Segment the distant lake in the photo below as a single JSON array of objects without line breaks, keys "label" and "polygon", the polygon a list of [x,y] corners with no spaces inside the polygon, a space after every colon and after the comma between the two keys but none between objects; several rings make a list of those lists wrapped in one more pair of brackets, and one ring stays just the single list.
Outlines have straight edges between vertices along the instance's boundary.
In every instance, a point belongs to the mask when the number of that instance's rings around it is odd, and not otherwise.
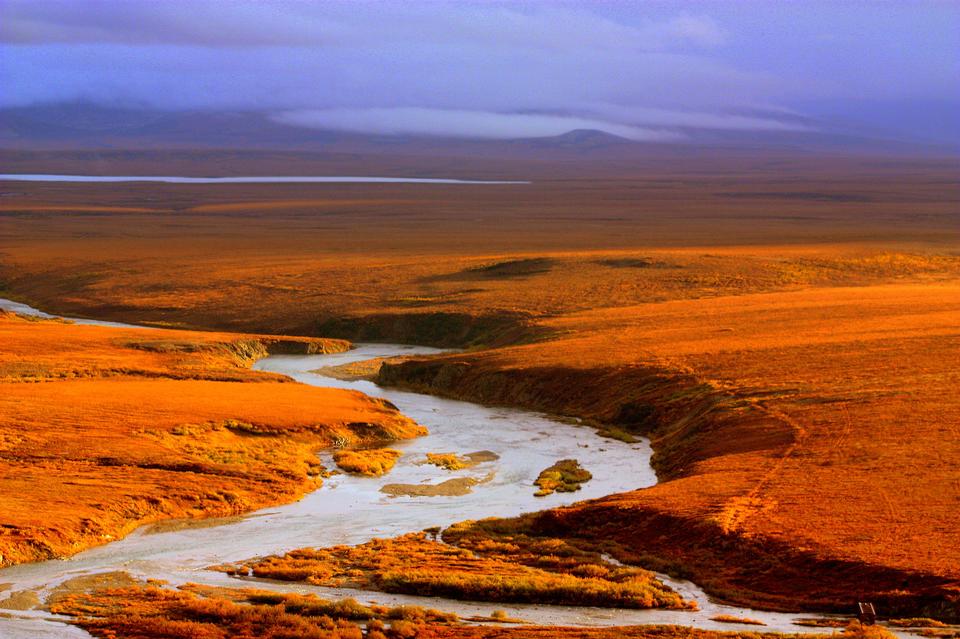
[{"label": "distant lake", "polygon": [[197,184],[266,183],[413,183],[436,184],[529,184],[529,181],[506,180],[477,180],[434,178],[351,176],[265,176],[243,177],[192,177],[170,176],[105,176],[38,174],[0,174],[0,180],[51,182],[151,182]]}]

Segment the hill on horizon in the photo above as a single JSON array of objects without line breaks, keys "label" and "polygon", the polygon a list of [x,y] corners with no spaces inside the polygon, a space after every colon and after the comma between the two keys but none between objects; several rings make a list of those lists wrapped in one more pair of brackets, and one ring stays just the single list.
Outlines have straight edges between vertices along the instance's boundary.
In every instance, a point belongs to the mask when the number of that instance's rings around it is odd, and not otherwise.
[{"label": "hill on horizon", "polygon": [[948,145],[934,146],[817,130],[791,131],[738,131],[676,127],[670,130],[678,139],[667,142],[635,141],[598,129],[575,129],[553,136],[503,139],[443,137],[405,134],[395,135],[350,132],[304,127],[276,121],[269,112],[244,110],[230,111],[195,110],[167,111],[144,107],[115,107],[77,102],[0,109],[0,148],[8,150],[117,150],[208,149],[302,151],[375,155],[475,156],[526,159],[575,159],[581,156],[612,158],[641,157],[665,153],[685,155],[702,151],[783,151],[814,154],[950,156],[959,152]]}]

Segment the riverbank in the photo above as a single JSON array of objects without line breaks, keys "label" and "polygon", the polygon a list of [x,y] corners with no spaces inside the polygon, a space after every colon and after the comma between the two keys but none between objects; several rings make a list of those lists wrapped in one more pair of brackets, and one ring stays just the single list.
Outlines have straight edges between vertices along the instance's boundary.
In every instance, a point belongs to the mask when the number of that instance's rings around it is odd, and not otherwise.
[{"label": "riverbank", "polygon": [[[649,468],[650,448],[645,444],[602,439],[588,430],[568,424],[559,424],[538,416],[377,388],[371,382],[330,379],[306,372],[320,367],[400,354],[415,355],[431,349],[371,346],[331,355],[272,356],[256,363],[256,368],[290,376],[307,383],[345,387],[380,395],[431,428],[432,435],[395,444],[404,453],[388,479],[340,475],[329,478],[324,486],[301,501],[250,517],[230,520],[217,529],[217,545],[206,543],[208,529],[191,527],[152,534],[141,531],[119,541],[80,554],[68,561],[27,564],[4,570],[0,575],[13,584],[14,592],[35,591],[44,598],[56,585],[79,574],[131,568],[128,557],[138,557],[137,579],[159,579],[177,585],[193,582],[230,586],[232,579],[203,569],[211,564],[243,560],[266,551],[322,543],[361,543],[369,540],[372,531],[395,535],[439,524],[442,528],[469,516],[480,518],[493,513],[509,515],[601,496],[656,482]],[[771,629],[793,628],[792,616],[717,606],[691,585],[667,580],[685,599],[697,601],[700,610],[617,610],[610,615],[579,606],[538,606],[496,603],[485,607],[470,602],[356,591],[346,595],[364,599],[400,598],[397,604],[436,605],[465,616],[489,616],[506,604],[513,614],[540,623],[594,624],[665,623],[722,627],[710,618],[719,614],[761,616]],[[413,482],[442,481],[451,475],[492,474],[494,478],[467,495],[454,498],[391,498],[378,491],[379,484],[396,479]],[[540,467],[575,452],[586,467],[594,468],[594,478],[577,494],[556,494],[544,499],[533,496],[533,482]],[[477,466],[452,471],[423,462],[434,448],[468,451],[484,443],[500,452],[483,455]],[[298,583],[279,584],[279,592],[299,592]],[[258,582],[258,588],[272,585],[267,582]]]},{"label": "riverbank", "polygon": [[[541,455],[544,460],[575,450],[598,475],[585,486],[583,498],[623,491],[625,486],[637,486],[637,475],[616,463],[613,451],[620,451],[624,463],[637,470],[649,459],[649,448],[595,437],[588,430],[543,419],[400,392],[381,390],[369,382],[323,378],[307,371],[380,357],[429,353],[429,349],[372,346],[332,355],[275,356],[259,361],[255,367],[285,374],[309,383],[337,385],[386,395],[404,411],[435,428],[434,436],[397,445],[407,452],[405,465],[396,472],[423,476],[424,471],[446,477],[450,470],[423,463],[411,448],[417,448],[424,457],[436,445],[456,450],[474,447],[481,441],[491,445],[495,425],[500,425],[503,441],[492,445],[505,455],[508,466],[502,467],[500,455],[484,455],[484,463],[498,463],[494,473],[499,479],[479,489],[476,498],[435,501],[411,499],[397,504],[406,517],[387,516],[384,508],[394,500],[379,495],[367,478],[333,477],[329,486],[302,502],[259,517],[228,521],[218,531],[218,545],[201,552],[204,529],[173,529],[165,533],[134,536],[79,556],[75,562],[31,564],[4,571],[0,576],[12,579],[18,593],[31,586],[43,593],[79,571],[99,571],[126,564],[124,556],[158,557],[143,564],[141,579],[158,579],[178,585],[199,579],[210,584],[218,583],[216,573],[196,572],[208,562],[246,558],[278,544],[296,546],[328,539],[357,543],[368,539],[371,522],[391,521],[396,533],[424,527],[424,523],[453,523],[471,514],[522,512],[543,503],[526,491],[517,492],[517,483],[531,485],[538,465],[531,456]],[[605,618],[579,606],[565,608],[507,604],[512,613],[540,623],[676,623],[706,627],[724,627],[712,618],[759,618],[771,629],[805,628],[795,625],[792,616],[721,606],[707,600],[703,593],[688,584],[661,577],[666,584],[699,605],[700,611],[619,611]],[[439,598],[420,598],[429,605],[440,605],[446,610],[476,610],[477,606]],[[535,448],[516,446],[517,434],[542,435]],[[474,413],[490,420],[485,428],[470,427],[463,421]],[[364,494],[370,501],[366,514],[357,508]],[[341,506],[350,509],[349,520],[334,515]],[[496,609],[489,607],[470,616],[492,616]],[[299,591],[296,584],[280,585],[279,592]],[[335,528],[326,525],[331,516],[340,522]],[[157,620],[166,623],[172,618],[164,612]],[[575,496],[561,498],[562,502],[571,503]],[[298,524],[285,523],[292,514]],[[515,474],[524,468],[527,476]],[[478,470],[489,473],[489,466]]]},{"label": "riverbank", "polygon": [[[488,617],[461,618],[441,611],[410,606],[394,607],[361,604],[353,600],[330,601],[311,595],[283,594],[253,589],[237,590],[191,586],[178,591],[149,587],[129,587],[106,592],[67,596],[55,606],[55,611],[76,617],[76,623],[99,636],[180,637],[235,637],[239,639],[280,639],[286,637],[309,637],[313,639],[449,639],[467,637],[474,639],[688,639],[811,639],[817,635],[800,633],[785,635],[762,630],[726,632],[677,626],[625,626],[595,628],[526,624],[499,611]],[[895,636],[879,626],[864,627],[852,622],[835,636],[845,639],[891,639]]]},{"label": "riverbank", "polygon": [[[958,284],[945,282],[752,295],[594,311],[543,322],[544,328],[566,336],[539,343],[384,365],[380,383],[479,402],[547,410],[624,434],[650,435],[655,451],[653,462],[662,482],[657,486],[531,517],[525,525],[546,534],[616,546],[614,556],[694,579],[714,595],[746,606],[844,611],[851,592],[881,603],[889,613],[957,618],[955,528],[943,525],[954,519],[955,495],[940,492],[932,478],[954,476],[958,441],[941,427],[959,408],[949,397],[957,376],[948,353],[960,355],[955,329],[960,316]],[[863,495],[881,495],[887,505],[879,514],[875,500]],[[909,545],[893,531],[908,535]]]},{"label": "riverbank", "polygon": [[89,547],[117,540],[143,524],[171,518],[228,516],[294,500],[321,485],[323,470],[315,452],[338,441],[369,443],[419,436],[427,432],[390,406],[356,393],[295,385],[283,376],[250,371],[251,364],[271,351],[313,353],[344,351],[349,344],[336,340],[131,329],[77,325],[54,319],[37,319],[0,312],[0,510],[3,527],[0,536],[0,566],[70,556]]},{"label": "riverbank", "polygon": [[[0,287],[47,310],[156,325],[343,337],[466,348],[470,351],[394,368],[391,382],[456,397],[565,414],[625,439],[647,432],[653,437],[662,484],[638,493],[636,484],[584,507],[559,509],[536,525],[587,541],[608,536],[618,543],[617,555],[695,578],[716,595],[771,608],[842,608],[861,595],[924,609],[928,601],[953,614],[957,573],[958,438],[950,425],[960,422],[956,289],[960,271],[956,172],[942,164],[823,158],[774,166],[722,163],[701,171],[654,166],[572,180],[536,178],[532,185],[223,185],[29,183],[7,188],[0,209],[0,234],[5,238]],[[471,448],[445,447],[428,451],[464,453],[490,448],[482,443]],[[580,455],[570,454],[547,459],[537,470]],[[544,442],[562,429],[550,423]]]}]

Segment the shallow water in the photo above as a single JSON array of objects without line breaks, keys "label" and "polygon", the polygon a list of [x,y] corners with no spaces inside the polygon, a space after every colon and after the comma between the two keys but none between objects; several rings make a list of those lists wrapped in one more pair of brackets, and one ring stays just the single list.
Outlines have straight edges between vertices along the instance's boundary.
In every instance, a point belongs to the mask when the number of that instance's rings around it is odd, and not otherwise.
[{"label": "shallow water", "polygon": [[[377,479],[340,474],[326,480],[324,486],[295,503],[262,510],[233,523],[213,528],[199,528],[151,534],[144,528],[117,542],[80,553],[70,559],[17,566],[0,571],[0,582],[15,582],[16,589],[45,587],[82,572],[124,569],[141,574],[182,575],[200,579],[195,572],[214,563],[239,560],[301,547],[365,542],[373,537],[391,536],[438,525],[445,526],[465,519],[512,515],[653,484],[656,479],[649,465],[650,446],[645,442],[632,445],[600,438],[588,429],[558,423],[533,413],[487,407],[412,393],[382,389],[369,382],[346,382],[305,372],[316,367],[396,354],[433,353],[435,349],[401,346],[363,345],[345,354],[308,356],[273,356],[257,362],[257,369],[286,373],[305,383],[356,389],[391,400],[404,413],[430,429],[430,436],[390,444],[404,453],[391,473]],[[595,475],[580,492],[535,498],[533,482],[539,471],[561,458],[575,457]],[[476,486],[471,494],[457,497],[390,497],[379,490],[386,483],[436,483],[458,475],[482,478],[494,472],[493,480]],[[455,472],[420,464],[428,451],[466,453],[488,449],[500,455],[500,459]],[[320,457],[329,468],[335,467],[327,452]]]},{"label": "shallow water", "polygon": [[276,183],[409,183],[432,184],[529,184],[529,181],[513,180],[479,180],[436,178],[390,177],[366,176],[261,176],[215,177],[159,176],[101,176],[79,175],[37,174],[0,174],[0,180],[11,181],[115,183],[122,182],[150,182],[192,184]]},{"label": "shallow water", "polygon": [[[762,630],[825,632],[833,630],[795,626],[795,618],[816,616],[764,612],[713,603],[695,584],[663,576],[664,581],[700,606],[700,611],[627,610],[584,607],[490,604],[234,578],[204,569],[210,565],[283,552],[300,547],[354,544],[460,521],[495,516],[510,516],[653,485],[657,479],[649,463],[652,451],[647,441],[629,444],[600,437],[591,429],[563,423],[533,412],[479,405],[379,387],[369,381],[343,381],[310,373],[316,368],[393,355],[437,353],[437,349],[397,345],[368,344],[340,354],[301,356],[272,356],[257,362],[255,369],[286,374],[306,384],[354,389],[392,401],[402,412],[430,429],[430,435],[390,445],[404,453],[390,474],[377,478],[337,475],[327,479],[323,487],[292,504],[264,509],[223,525],[155,533],[144,527],[122,540],[81,553],[69,559],[22,565],[0,570],[0,583],[13,582],[12,590],[37,589],[41,595],[60,582],[81,574],[122,570],[137,576],[167,579],[174,584],[192,582],[216,585],[252,586],[291,592],[313,592],[329,598],[353,597],[362,602],[418,604],[471,616],[506,610],[509,615],[542,624],[581,625],[677,624],[719,630],[745,629],[749,627],[711,621],[708,617],[724,614],[760,619],[767,624]],[[562,458],[575,458],[595,476],[578,493],[562,493],[536,498],[532,483],[541,470]],[[472,494],[456,497],[390,497],[379,491],[385,483],[436,483],[452,477],[485,477],[493,472],[493,480],[475,486]],[[34,611],[14,620],[0,619],[0,637],[85,637],[59,623],[46,621]],[[494,451],[500,459],[456,472],[420,464],[427,452],[452,452],[463,454],[483,450]],[[320,456],[326,466],[335,467],[327,452]]]},{"label": "shallow water", "polygon": [[[49,319],[54,319],[58,317],[36,309],[25,304],[6,299],[0,299],[0,310],[12,312],[24,315]],[[123,328],[149,329],[147,327],[129,324],[91,319],[87,319],[72,318],[69,320],[75,324]]]}]

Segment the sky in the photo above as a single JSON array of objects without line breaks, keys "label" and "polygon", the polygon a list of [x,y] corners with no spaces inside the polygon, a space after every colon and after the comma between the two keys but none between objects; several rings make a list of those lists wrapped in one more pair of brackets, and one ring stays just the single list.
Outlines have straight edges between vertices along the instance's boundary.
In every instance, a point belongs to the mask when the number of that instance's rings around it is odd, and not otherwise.
[{"label": "sky", "polygon": [[0,0],[0,107],[79,101],[115,106],[149,106],[163,109],[258,110],[279,122],[306,127],[374,133],[499,138],[548,136],[586,127],[633,139],[663,141],[696,135],[696,131],[846,131],[893,139],[956,143],[960,136],[960,1],[815,0],[471,2],[163,0]]}]

